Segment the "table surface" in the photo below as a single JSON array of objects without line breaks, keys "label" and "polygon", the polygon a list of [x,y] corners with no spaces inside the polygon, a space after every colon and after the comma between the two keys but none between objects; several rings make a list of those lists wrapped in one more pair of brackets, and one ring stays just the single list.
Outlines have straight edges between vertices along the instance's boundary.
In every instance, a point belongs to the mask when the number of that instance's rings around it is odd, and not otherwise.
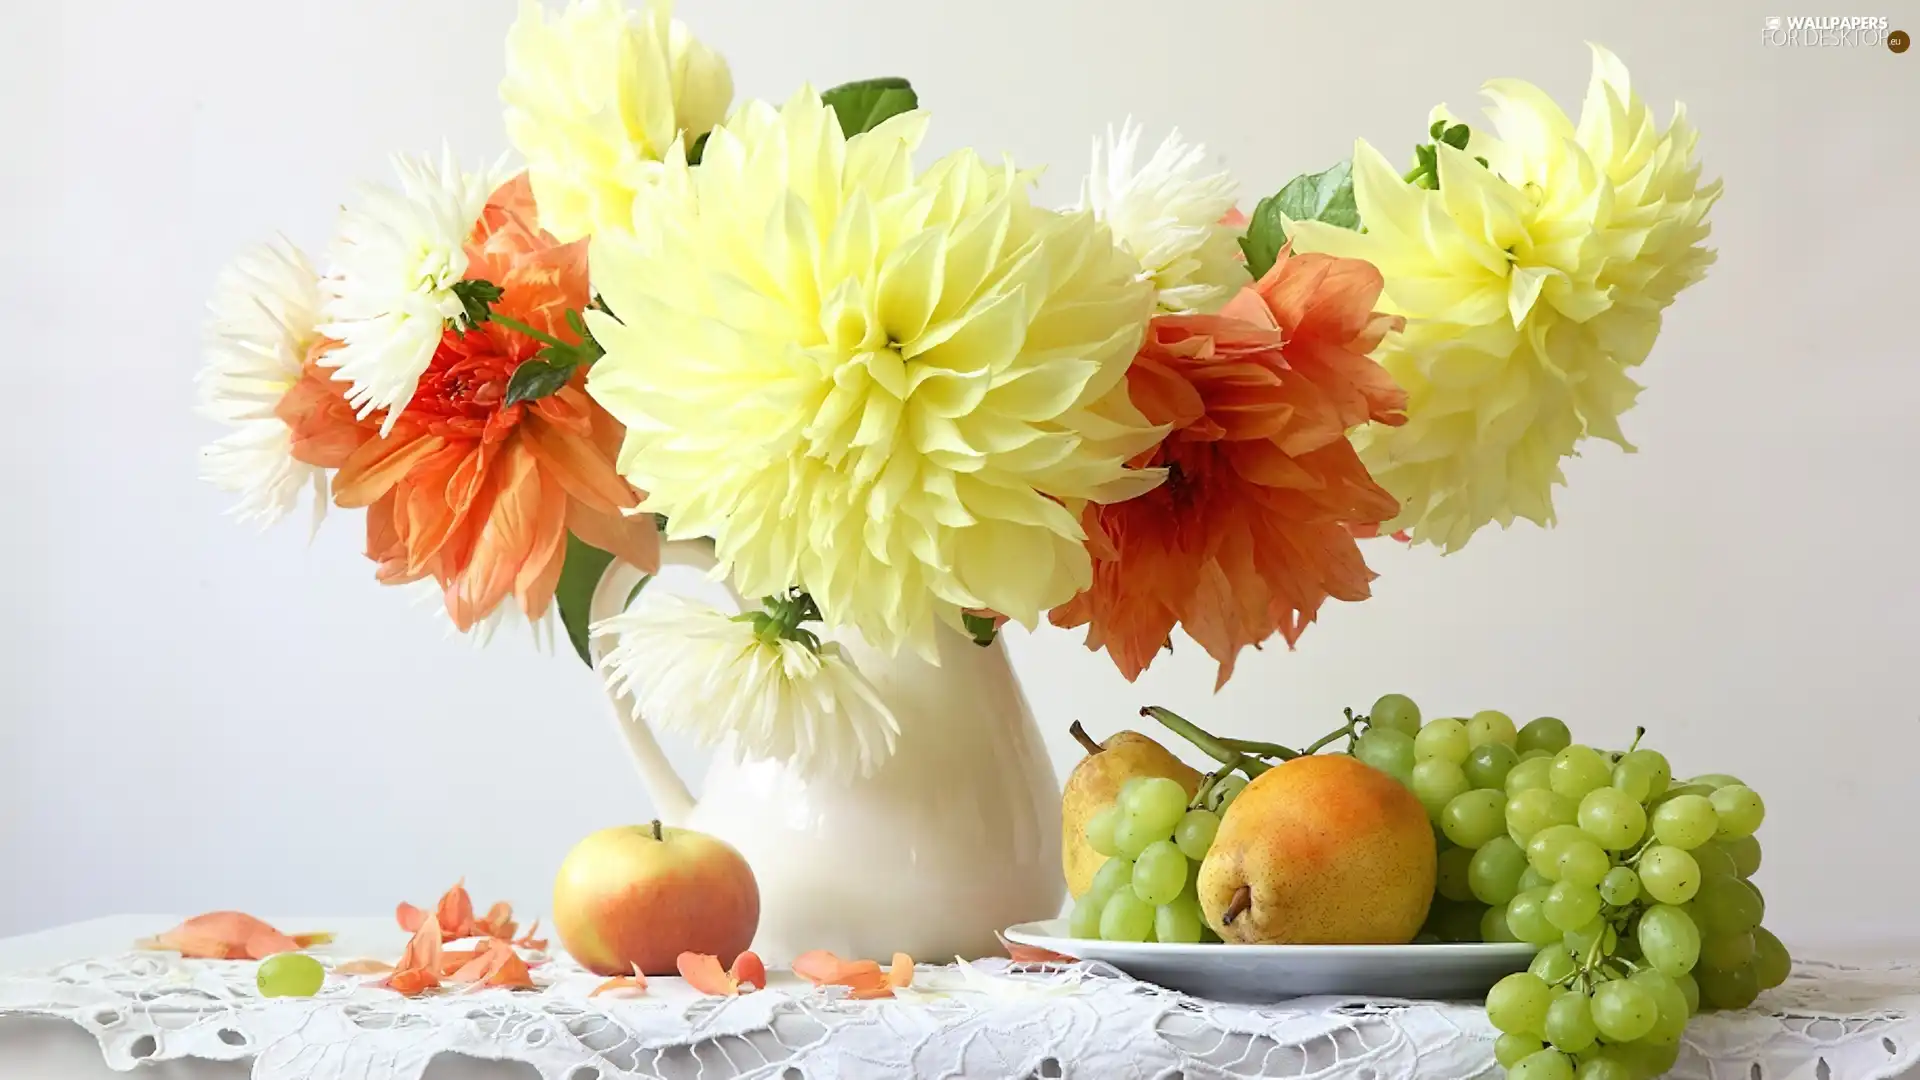
[{"label": "table surface", "polygon": [[[148,1075],[273,1080],[494,1080],[511,1077],[551,1080],[832,1080],[909,1076],[970,1077],[1341,1077],[1463,1080],[1494,1076],[1490,1029],[1478,1004],[1313,998],[1260,1007],[1218,1004],[1148,986],[1097,964],[1041,971],[1000,961],[918,968],[914,989],[891,1001],[853,1002],[776,971],[767,990],[733,999],[703,997],[674,978],[651,979],[644,997],[586,997],[600,981],[561,955],[536,968],[537,992],[465,991],[410,999],[337,975],[313,999],[262,999],[253,991],[250,963],[184,960],[171,954],[130,951],[133,942],[179,923],[175,916],[116,916],[0,940],[0,1076],[99,1077],[138,1067]],[[1703,1015],[1691,1023],[1674,1076],[1710,1080],[1920,1080],[1920,964],[1882,959],[1865,965],[1802,961],[1787,985],[1765,995],[1752,1011]],[[286,932],[326,930],[337,934],[322,958],[396,957],[407,937],[389,918],[270,918]]]}]

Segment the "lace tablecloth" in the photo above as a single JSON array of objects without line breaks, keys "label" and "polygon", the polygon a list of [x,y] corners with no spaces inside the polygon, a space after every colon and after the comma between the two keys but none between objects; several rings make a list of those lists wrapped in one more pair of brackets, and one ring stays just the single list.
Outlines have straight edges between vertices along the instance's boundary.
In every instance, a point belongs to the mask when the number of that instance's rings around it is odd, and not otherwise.
[{"label": "lace tablecloth", "polygon": [[[1262,1007],[1215,1004],[1153,987],[1097,964],[1048,971],[997,961],[920,966],[914,988],[893,1001],[854,1002],[777,975],[767,990],[732,999],[702,998],[676,979],[655,979],[637,999],[586,998],[599,980],[559,956],[537,969],[538,992],[488,990],[407,999],[354,978],[333,977],[313,999],[264,999],[256,995],[252,964],[185,960],[164,953],[98,951],[15,970],[32,950],[0,946],[0,1020],[30,1018],[76,1025],[97,1040],[105,1064],[118,1071],[161,1061],[249,1062],[254,1080],[419,1080],[440,1054],[522,1064],[545,1080],[853,1080],[857,1078],[1150,1078],[1339,1077],[1357,1080],[1461,1080],[1494,1075],[1491,1029],[1477,1003],[1308,998]],[[1718,1080],[1880,1080],[1920,1072],[1920,964],[1857,965],[1800,962],[1791,979],[1748,1011],[1704,1015],[1692,1023],[1674,1076]],[[332,950],[337,959],[376,935],[376,923],[360,919]],[[129,921],[106,920],[89,936],[96,938],[133,928]],[[339,928],[341,921],[287,920],[286,926]],[[378,938],[389,957],[399,950],[390,926]],[[7,1061],[6,1027],[0,1025],[0,1062]],[[163,919],[140,924],[143,933],[170,925]]]}]

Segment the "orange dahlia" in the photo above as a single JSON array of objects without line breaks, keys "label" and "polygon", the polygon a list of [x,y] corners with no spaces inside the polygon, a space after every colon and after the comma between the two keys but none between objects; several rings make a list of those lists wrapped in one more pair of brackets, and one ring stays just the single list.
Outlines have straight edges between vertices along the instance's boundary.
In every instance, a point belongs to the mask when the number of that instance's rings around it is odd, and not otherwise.
[{"label": "orange dahlia", "polygon": [[1352,601],[1367,598],[1371,577],[1353,536],[1393,516],[1397,502],[1370,477],[1348,440],[1347,431],[1367,421],[1401,423],[1406,396],[1368,355],[1396,321],[1372,311],[1383,285],[1380,272],[1364,261],[1315,255],[1283,256],[1263,279],[1243,291],[1218,314],[1156,316],[1127,377],[1132,400],[1151,422],[1170,427],[1164,442],[1131,464],[1168,470],[1165,484],[1126,502],[1088,507],[1084,519],[1094,560],[1093,584],[1050,616],[1059,627],[1089,626],[1087,646],[1106,650],[1129,681],[1139,677],[1179,624],[1218,662],[1218,686],[1228,681],[1242,646],[1258,646],[1277,630],[1291,647],[1328,597]]},{"label": "orange dahlia", "polygon": [[[506,404],[507,385],[516,368],[543,348],[540,341],[495,322],[444,331],[424,375],[384,437],[385,410],[357,417],[333,371],[318,362],[339,343],[322,338],[308,354],[303,377],[280,401],[276,413],[292,432],[291,453],[298,461],[333,470],[332,499],[341,508],[367,507],[367,552],[382,583],[396,584],[432,577],[444,591],[447,613],[463,632],[485,619],[510,595],[530,620],[547,614],[564,563],[567,533],[646,569],[658,566],[658,540],[653,516],[626,517],[641,498],[612,465],[624,431],[584,390],[584,367],[559,391],[537,400]],[[467,278],[490,281],[503,291],[491,310],[563,341],[576,342],[565,315],[590,304],[585,240],[562,245],[542,229],[524,174],[494,191],[466,243]]]}]

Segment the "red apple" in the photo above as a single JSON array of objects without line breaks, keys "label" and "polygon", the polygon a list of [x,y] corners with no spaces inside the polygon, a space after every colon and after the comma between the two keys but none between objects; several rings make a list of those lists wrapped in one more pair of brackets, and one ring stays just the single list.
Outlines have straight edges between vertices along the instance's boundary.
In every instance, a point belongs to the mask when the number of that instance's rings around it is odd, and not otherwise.
[{"label": "red apple", "polygon": [[644,975],[674,975],[680,952],[714,954],[725,965],[751,946],[759,918],[758,885],[745,859],[728,843],[697,831],[662,827],[657,823],[602,829],[579,842],[566,856],[556,878],[552,914],[554,928],[566,949],[581,965],[602,976],[631,974],[636,963]]}]

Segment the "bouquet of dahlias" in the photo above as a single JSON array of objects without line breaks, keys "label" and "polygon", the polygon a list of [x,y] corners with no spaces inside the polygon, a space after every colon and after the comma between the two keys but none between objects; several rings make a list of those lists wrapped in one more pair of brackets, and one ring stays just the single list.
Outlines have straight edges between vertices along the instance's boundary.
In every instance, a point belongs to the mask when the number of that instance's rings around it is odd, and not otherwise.
[{"label": "bouquet of dahlias", "polygon": [[[1182,629],[1217,661],[1223,684],[1244,646],[1297,639],[1327,599],[1364,600],[1371,579],[1359,538],[1390,535],[1452,551],[1488,522],[1551,522],[1560,462],[1591,434],[1630,449],[1619,425],[1666,308],[1713,258],[1702,245],[1719,183],[1703,185],[1683,113],[1659,125],[1614,57],[1600,48],[1578,122],[1528,83],[1490,82],[1491,131],[1435,110],[1406,172],[1362,141],[1350,161],[1295,179],[1243,215],[1238,184],[1176,133],[1152,146],[1131,123],[1095,142],[1092,169],[1073,207],[1035,206],[1031,172],[963,150],[926,165],[915,158],[930,121],[907,80],[884,78],[734,105],[730,69],[661,4],[631,12],[614,0],[575,0],[556,15],[527,0],[506,41],[505,128],[524,165],[466,169],[449,157],[399,159],[395,186],[368,188],[344,213],[321,266],[282,242],[241,257],[218,284],[202,386],[207,411],[234,429],[205,450],[205,476],[240,495],[240,516],[271,523],[301,498],[367,510],[367,552],[382,583],[432,582],[454,627],[483,635],[504,618],[560,623],[587,657],[587,596],[612,559],[654,569],[661,536],[710,540],[724,577],[765,606],[737,617],[688,602],[642,606],[591,629],[621,635],[606,676],[667,713],[698,686],[752,686],[695,725],[758,753],[878,762],[893,722],[869,685],[813,624],[929,655],[942,626],[989,643],[1002,620],[1080,628],[1133,680]],[[804,738],[766,722],[768,702],[804,715]]]}]

